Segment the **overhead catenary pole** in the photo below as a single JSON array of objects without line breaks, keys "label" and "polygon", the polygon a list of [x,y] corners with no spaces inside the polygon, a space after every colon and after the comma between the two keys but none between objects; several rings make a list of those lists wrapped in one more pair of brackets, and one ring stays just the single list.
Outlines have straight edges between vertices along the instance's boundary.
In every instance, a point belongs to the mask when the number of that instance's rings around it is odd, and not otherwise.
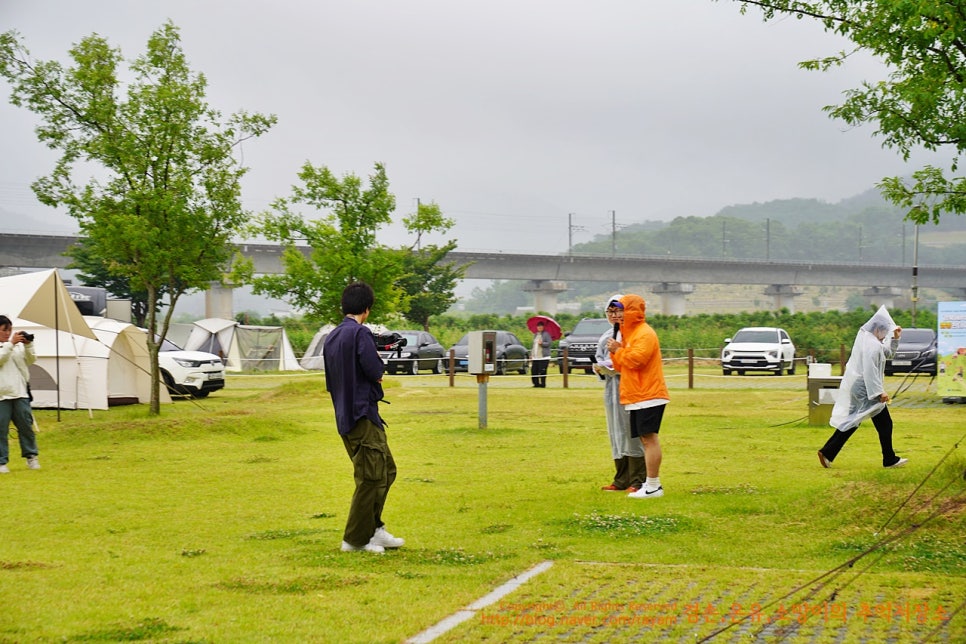
[{"label": "overhead catenary pole", "polygon": [[916,322],[918,295],[918,257],[919,235],[919,225],[918,222],[915,226],[912,277],[911,318],[911,323],[914,328],[916,326]]},{"label": "overhead catenary pole", "polygon": [[612,257],[616,256],[616,229],[617,231],[616,222],[616,211],[611,209],[612,245]]}]

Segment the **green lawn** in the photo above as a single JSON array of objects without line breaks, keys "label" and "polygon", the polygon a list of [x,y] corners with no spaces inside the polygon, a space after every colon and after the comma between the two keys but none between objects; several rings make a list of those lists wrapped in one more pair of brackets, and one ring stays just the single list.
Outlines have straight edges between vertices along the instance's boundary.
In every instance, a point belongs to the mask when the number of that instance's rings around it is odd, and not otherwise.
[{"label": "green lawn", "polygon": [[[389,438],[400,471],[384,515],[389,531],[408,540],[405,547],[382,556],[338,551],[353,481],[321,375],[231,375],[227,389],[197,403],[181,400],[164,407],[161,418],[147,418],[143,407],[115,408],[89,417],[87,411],[38,412],[41,471],[26,471],[13,436],[11,474],[0,476],[6,521],[0,546],[0,642],[53,641],[252,642],[398,642],[414,636],[543,561],[554,564],[507,596],[483,609],[436,641],[613,641],[662,638],[693,642],[735,622],[718,640],[761,638],[788,641],[920,641],[938,627],[937,641],[962,642],[966,633],[966,555],[962,442],[966,406],[943,405],[917,389],[896,397],[896,450],[911,461],[903,470],[883,470],[872,424],[862,427],[830,470],[820,469],[815,453],[831,429],[808,426],[805,377],[701,377],[692,391],[679,369],[668,372],[673,397],[662,428],[665,498],[639,501],[599,490],[612,473],[599,384],[593,376],[573,376],[566,391],[554,373],[546,390],[533,390],[525,377],[494,377],[487,391],[487,429],[479,429],[477,384],[465,375],[450,389],[444,376],[387,377]],[[909,533],[836,577],[817,579],[883,539]],[[952,449],[952,454],[887,526],[890,516]]]}]

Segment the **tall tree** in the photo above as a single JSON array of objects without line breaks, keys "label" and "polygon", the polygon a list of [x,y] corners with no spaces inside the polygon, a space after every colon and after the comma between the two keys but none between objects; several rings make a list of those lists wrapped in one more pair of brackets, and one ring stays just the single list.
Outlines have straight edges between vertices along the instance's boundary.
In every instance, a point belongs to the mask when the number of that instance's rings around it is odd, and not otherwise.
[{"label": "tall tree", "polygon": [[[759,7],[765,21],[789,17],[816,19],[826,31],[842,35],[855,45],[855,50],[799,63],[803,68],[823,71],[845,63],[853,52],[863,50],[884,61],[891,70],[886,80],[862,83],[861,87],[848,91],[843,104],[825,107],[826,111],[852,125],[874,122],[885,146],[897,150],[906,160],[917,146],[932,151],[943,149],[953,151],[949,172],[956,174],[960,158],[966,148],[966,11],[960,1],[936,0],[897,1],[826,0],[814,2],[791,0],[762,1],[734,0],[742,5],[742,13],[749,5]],[[947,176],[944,169],[929,165],[913,172],[911,182],[899,177],[884,178],[879,185],[885,197],[897,205],[909,209],[908,218],[918,223],[938,222],[943,213],[963,214],[966,210],[966,177]]]},{"label": "tall tree", "polygon": [[79,270],[78,277],[85,285],[102,287],[106,289],[112,296],[127,299],[131,302],[131,316],[137,326],[142,327],[146,325],[148,311],[146,291],[133,291],[130,286],[130,280],[125,277],[109,273],[108,264],[90,248],[85,239],[81,240],[69,249],[68,253],[72,260],[67,268]]},{"label": "tall tree", "polygon": [[[169,21],[150,36],[145,53],[130,63],[130,81],[121,80],[122,53],[97,34],[86,37],[69,51],[73,65],[33,60],[15,30],[0,34],[0,74],[12,85],[11,103],[31,110],[42,119],[36,130],[39,140],[62,154],[51,174],[36,181],[32,187],[42,204],[65,207],[78,222],[91,257],[101,258],[106,274],[127,279],[132,290],[145,292],[152,381],[151,414],[160,413],[157,353],[180,295],[207,287],[221,278],[232,258],[231,240],[248,218],[240,203],[240,179],[246,170],[232,156],[238,142],[264,133],[275,123],[275,117],[241,112],[223,122],[220,114],[205,102],[207,82],[203,75],[191,72],[182,49],[178,29]],[[156,336],[163,295],[168,307]]]},{"label": "tall tree", "polygon": [[[316,167],[307,162],[298,174],[301,184],[293,186],[291,196],[278,199],[272,204],[272,211],[263,214],[257,232],[269,239],[285,245],[282,256],[283,273],[275,275],[251,276],[251,266],[235,272],[237,281],[251,281],[253,292],[283,299],[319,319],[335,323],[341,320],[341,294],[347,284],[360,280],[369,283],[375,291],[376,303],[371,318],[374,322],[383,320],[405,307],[407,298],[396,282],[403,270],[398,251],[378,243],[376,235],[380,228],[390,223],[396,200],[390,192],[384,166],[377,163],[366,188],[358,176],[350,173],[339,179],[326,166]],[[324,214],[319,219],[308,219],[294,209],[300,205],[309,206]]]},{"label": "tall tree", "polygon": [[403,274],[397,282],[408,297],[408,304],[403,312],[403,317],[428,331],[430,317],[446,312],[456,302],[455,289],[457,284],[465,275],[466,267],[445,261],[446,255],[457,247],[457,240],[450,240],[442,245],[433,244],[423,245],[422,241],[423,235],[435,232],[446,233],[452,228],[454,221],[444,216],[438,204],[432,202],[428,204],[418,203],[415,214],[403,218],[403,222],[409,232],[417,236],[413,245],[401,249],[403,264]]}]

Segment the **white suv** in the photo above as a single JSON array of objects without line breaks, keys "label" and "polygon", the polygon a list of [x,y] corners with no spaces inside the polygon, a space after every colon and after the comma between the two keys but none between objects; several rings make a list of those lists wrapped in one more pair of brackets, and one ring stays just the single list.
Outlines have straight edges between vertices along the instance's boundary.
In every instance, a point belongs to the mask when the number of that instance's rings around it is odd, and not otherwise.
[{"label": "white suv", "polygon": [[742,376],[747,371],[770,371],[780,376],[785,368],[790,376],[795,373],[795,349],[785,329],[771,327],[746,327],[738,331],[733,338],[725,339],[725,345],[721,355],[723,375],[730,375],[733,370]]},{"label": "white suv", "polygon": [[162,344],[158,356],[161,377],[170,394],[175,395],[187,395],[197,398],[203,398],[213,391],[221,390],[225,386],[224,365],[219,356],[206,352],[182,350],[166,339]]}]

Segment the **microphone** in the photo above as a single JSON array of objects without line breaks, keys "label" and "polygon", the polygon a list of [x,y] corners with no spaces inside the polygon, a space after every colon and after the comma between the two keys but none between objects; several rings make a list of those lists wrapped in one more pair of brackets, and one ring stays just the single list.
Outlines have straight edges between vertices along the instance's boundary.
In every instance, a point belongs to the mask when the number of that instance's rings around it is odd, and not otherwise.
[{"label": "microphone", "polygon": [[615,322],[613,326],[613,339],[616,340],[619,332],[620,326],[619,322]]}]

